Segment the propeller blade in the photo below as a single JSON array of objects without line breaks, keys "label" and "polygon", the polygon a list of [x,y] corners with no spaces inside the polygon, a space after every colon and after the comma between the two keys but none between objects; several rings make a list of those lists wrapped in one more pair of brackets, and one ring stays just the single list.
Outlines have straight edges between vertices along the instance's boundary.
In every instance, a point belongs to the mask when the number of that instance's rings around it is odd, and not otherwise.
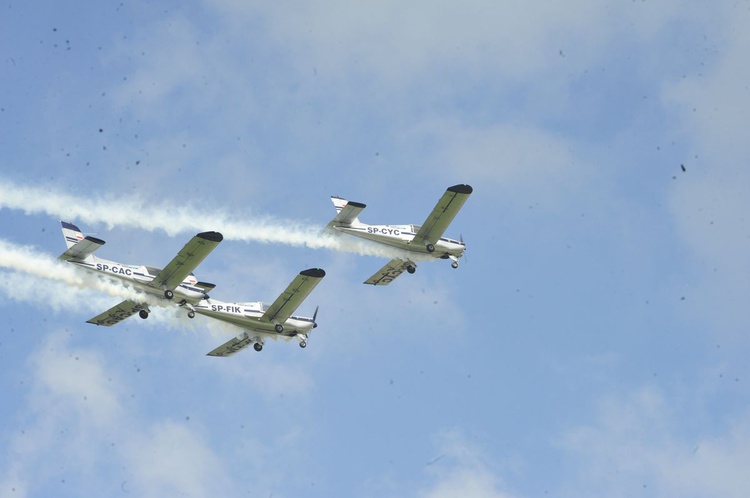
[{"label": "propeller blade", "polygon": [[315,328],[317,327],[317,323],[316,322],[319,306],[316,306],[316,308],[313,317],[313,328]]}]

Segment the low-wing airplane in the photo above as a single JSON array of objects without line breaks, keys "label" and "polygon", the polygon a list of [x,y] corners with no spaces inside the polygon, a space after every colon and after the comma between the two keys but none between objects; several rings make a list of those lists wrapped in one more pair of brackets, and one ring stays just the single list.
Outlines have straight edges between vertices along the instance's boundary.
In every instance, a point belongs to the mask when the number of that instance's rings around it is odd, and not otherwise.
[{"label": "low-wing airplane", "polygon": [[[357,218],[366,205],[334,196],[331,199],[337,211],[337,216],[327,225],[327,230],[334,230],[398,248],[420,257],[430,256],[436,259],[451,259],[453,268],[458,268],[458,260],[464,253],[466,247],[463,241],[442,237],[445,231],[473,191],[471,185],[459,184],[448,188],[422,225],[370,225],[362,222]],[[406,258],[394,258],[364,283],[375,285],[387,285],[404,272],[412,273],[416,272],[416,263],[407,256]]]},{"label": "low-wing airplane", "polygon": [[281,295],[270,305],[262,302],[228,303],[210,299],[202,300],[193,307],[197,313],[238,326],[243,329],[240,334],[208,353],[208,356],[227,357],[252,344],[256,351],[263,350],[264,338],[282,337],[288,339],[296,338],[302,348],[306,347],[308,335],[312,329],[316,327],[317,307],[312,318],[296,316],[293,313],[317,285],[325,275],[325,270],[314,268],[300,272]]},{"label": "low-wing airplane", "polygon": [[[192,272],[223,239],[222,233],[214,232],[205,232],[195,235],[163,269],[142,265],[129,265],[98,258],[92,254],[106,243],[102,240],[91,236],[84,237],[79,228],[71,223],[62,221],[62,231],[68,248],[59,258],[84,269],[123,281],[143,293],[163,298],[187,309],[189,318],[196,316],[193,305],[204,299],[208,299],[208,293],[216,285],[198,281]],[[86,322],[110,327],[137,313],[141,318],[146,319],[150,311],[145,301],[126,300]]]}]

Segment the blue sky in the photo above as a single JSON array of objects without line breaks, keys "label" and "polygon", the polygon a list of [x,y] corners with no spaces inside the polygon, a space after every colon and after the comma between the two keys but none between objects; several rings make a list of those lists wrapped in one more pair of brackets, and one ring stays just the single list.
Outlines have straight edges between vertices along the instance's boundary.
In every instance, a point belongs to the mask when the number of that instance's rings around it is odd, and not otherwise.
[{"label": "blue sky", "polygon": [[[277,2],[217,1],[207,2],[16,2],[3,4],[0,19],[0,274],[4,325],[0,339],[0,495],[12,497],[71,496],[409,496],[426,497],[746,496],[750,490],[749,310],[750,242],[746,117],[750,115],[749,2],[608,1],[530,2]],[[191,321],[167,308],[103,331],[84,322],[118,301],[118,297],[85,288],[51,261],[64,250],[58,221],[65,218],[107,242],[100,256],[124,262],[164,265],[196,231],[221,230],[227,237],[195,273],[218,286],[212,296],[225,301],[272,300],[301,269],[321,266],[328,274],[299,312],[321,311],[307,349],[272,340],[261,353],[247,350],[227,360],[204,356],[232,332],[201,317]],[[328,196],[339,195],[368,204],[361,220],[373,223],[421,223],[447,186],[470,183],[475,190],[446,235],[466,239],[469,258],[455,271],[445,262],[427,263],[383,289],[360,284],[386,261],[379,257],[318,246],[315,233],[335,215]]]}]

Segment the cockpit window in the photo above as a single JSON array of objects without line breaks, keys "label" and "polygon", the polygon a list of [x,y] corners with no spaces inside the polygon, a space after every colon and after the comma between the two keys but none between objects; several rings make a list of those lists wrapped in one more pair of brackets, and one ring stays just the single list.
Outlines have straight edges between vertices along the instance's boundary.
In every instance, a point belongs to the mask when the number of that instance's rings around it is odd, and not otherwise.
[{"label": "cockpit window", "polygon": [[160,273],[161,269],[159,268],[148,266],[146,266],[146,269],[150,275],[154,277],[158,275]]}]

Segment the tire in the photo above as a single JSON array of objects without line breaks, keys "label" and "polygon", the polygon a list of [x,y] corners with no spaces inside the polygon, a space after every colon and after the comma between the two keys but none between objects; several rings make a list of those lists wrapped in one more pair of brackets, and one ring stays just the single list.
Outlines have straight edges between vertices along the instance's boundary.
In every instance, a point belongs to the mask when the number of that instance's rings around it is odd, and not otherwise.
[{"label": "tire", "polygon": [[149,315],[148,311],[144,310],[140,310],[139,313],[139,317],[143,319],[147,319]]},{"label": "tire", "polygon": [[165,290],[164,295],[165,298],[169,300],[173,299],[174,295],[173,291],[169,290]]},{"label": "tire", "polygon": [[277,333],[282,333],[284,329],[282,325],[280,324],[276,324],[274,328]]},{"label": "tire", "polygon": [[300,341],[299,345],[301,349],[302,348],[305,348],[307,344],[306,345],[306,341],[302,340],[304,341]]},{"label": "tire", "polygon": [[254,343],[253,348],[258,352],[262,351],[263,347],[264,346],[260,343],[256,343],[258,342]]},{"label": "tire", "polygon": [[435,247],[433,244],[429,243],[426,245],[426,249],[428,253],[432,253],[435,251]]},{"label": "tire", "polygon": [[195,316],[195,312],[193,311],[189,311],[188,314],[188,318],[193,319]]}]

